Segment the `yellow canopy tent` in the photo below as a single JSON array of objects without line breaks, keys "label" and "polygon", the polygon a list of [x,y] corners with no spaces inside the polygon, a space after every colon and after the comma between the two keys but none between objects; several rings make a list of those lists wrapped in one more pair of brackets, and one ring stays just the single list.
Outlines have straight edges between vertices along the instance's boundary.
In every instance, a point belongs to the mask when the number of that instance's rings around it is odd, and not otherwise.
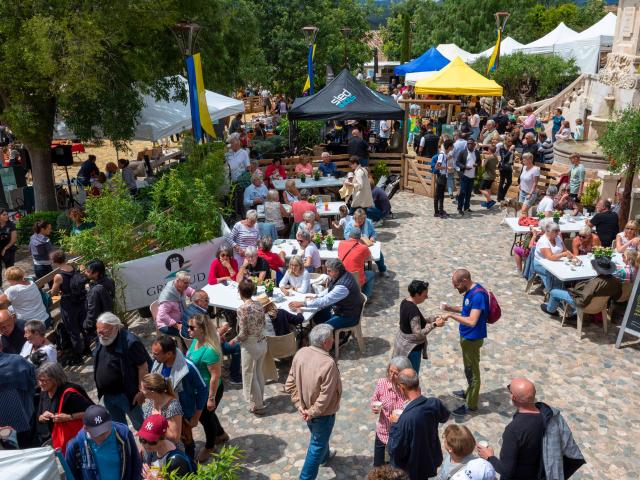
[{"label": "yellow canopy tent", "polygon": [[415,94],[470,96],[476,95],[481,96],[501,96],[503,92],[503,88],[494,81],[486,78],[464,63],[462,59],[458,56],[442,69],[429,78],[417,81],[415,85]]}]

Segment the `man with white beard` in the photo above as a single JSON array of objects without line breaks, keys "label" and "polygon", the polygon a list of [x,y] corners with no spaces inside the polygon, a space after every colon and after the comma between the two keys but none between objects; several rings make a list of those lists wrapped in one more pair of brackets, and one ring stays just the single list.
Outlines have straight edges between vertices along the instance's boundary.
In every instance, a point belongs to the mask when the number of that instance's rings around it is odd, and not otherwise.
[{"label": "man with white beard", "polygon": [[118,317],[109,311],[98,316],[96,329],[98,337],[98,343],[94,355],[94,379],[97,389],[98,397],[112,416],[114,421],[127,424],[126,416],[128,415],[135,429],[139,430],[143,421],[143,416],[141,405],[144,401],[144,397],[141,391],[142,379],[149,371],[151,360],[145,348],[140,340],[126,329]]}]

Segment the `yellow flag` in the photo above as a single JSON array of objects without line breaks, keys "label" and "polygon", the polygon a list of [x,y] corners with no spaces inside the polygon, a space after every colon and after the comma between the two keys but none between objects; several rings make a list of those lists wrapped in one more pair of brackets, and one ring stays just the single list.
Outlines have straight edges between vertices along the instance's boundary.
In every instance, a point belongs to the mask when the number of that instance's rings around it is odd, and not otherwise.
[{"label": "yellow flag", "polygon": [[[303,90],[303,93],[309,90],[310,90],[310,79],[308,74],[307,77]],[[313,62],[315,55],[316,44],[313,45],[312,56],[312,62]]]},{"label": "yellow flag", "polygon": [[209,113],[206,98],[206,92],[203,79],[201,61],[200,53],[198,53],[193,55],[194,66],[196,78],[196,82],[198,97],[198,101],[200,120],[202,128],[205,132],[213,138],[216,138],[216,134],[212,124],[211,117]]},{"label": "yellow flag", "polygon": [[486,73],[487,75],[498,67],[500,51],[502,29],[498,28],[497,42],[495,46],[492,54],[489,60]]}]

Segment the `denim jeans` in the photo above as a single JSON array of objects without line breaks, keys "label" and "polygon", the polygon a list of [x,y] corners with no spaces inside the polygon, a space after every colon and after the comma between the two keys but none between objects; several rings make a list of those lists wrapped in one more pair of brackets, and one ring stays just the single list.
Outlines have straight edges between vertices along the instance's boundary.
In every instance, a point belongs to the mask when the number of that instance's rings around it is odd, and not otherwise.
[{"label": "denim jeans", "polygon": [[560,282],[543,267],[534,259],[534,270],[542,279],[545,289],[549,291],[560,286]]},{"label": "denim jeans", "polygon": [[318,417],[306,422],[311,434],[309,445],[303,466],[300,475],[300,480],[313,480],[317,478],[319,467],[326,460],[329,453],[329,441],[335,422],[335,415],[331,415]]},{"label": "denim jeans", "polygon": [[317,324],[326,323],[330,325],[335,329],[346,328],[354,326],[359,322],[359,317],[345,317],[332,314],[330,308],[326,308],[317,312],[313,319],[314,323]]},{"label": "denim jeans", "polygon": [[227,342],[223,342],[221,345],[222,351],[224,355],[229,355],[231,359],[229,370],[230,378],[233,382],[242,382],[241,365],[241,349],[240,344],[236,344],[232,346]]},{"label": "denim jeans", "polygon": [[455,173],[451,172],[453,173],[447,173],[447,188],[449,196],[452,196],[455,188]]},{"label": "denim jeans", "polygon": [[375,282],[375,272],[374,272],[370,270],[365,270],[365,282],[363,286],[362,287],[362,291],[367,297],[368,298],[371,296]]},{"label": "denim jeans", "polygon": [[379,272],[384,272],[388,269],[387,268],[384,262],[384,258],[382,252],[380,254],[380,258],[377,262],[376,260],[375,262],[378,267]]},{"label": "denim jeans", "polygon": [[421,362],[422,354],[422,350],[417,350],[419,351],[413,351],[409,353],[408,358],[412,365],[412,368],[418,373],[419,373]]},{"label": "denim jeans", "polygon": [[384,466],[387,462],[385,461],[386,445],[379,439],[376,434],[374,445],[374,467]]},{"label": "denim jeans", "polygon": [[573,298],[569,292],[565,290],[561,289],[552,289],[549,294],[549,297],[547,305],[547,311],[550,313],[554,313],[556,312],[561,301],[566,301],[568,305],[571,309],[571,314],[575,314],[575,302]]},{"label": "denim jeans", "polygon": [[158,328],[158,331],[166,335],[168,335],[177,337],[181,336],[179,331],[176,327],[172,326],[166,326]]},{"label": "denim jeans", "polygon": [[369,219],[374,222],[384,218],[386,218],[386,217],[381,210],[374,206],[373,206],[366,209],[366,214]]},{"label": "denim jeans", "polygon": [[126,425],[127,421],[126,416],[128,415],[135,430],[139,430],[143,422],[143,414],[140,404],[132,408],[131,407],[128,400],[125,395],[121,393],[122,394],[105,394],[102,399],[102,402],[111,415],[113,421],[119,422]]},{"label": "denim jeans", "polygon": [[458,196],[458,210],[468,210],[470,207],[470,201],[473,187],[474,183],[474,178],[470,178],[462,174],[461,173],[460,180],[460,190]]}]

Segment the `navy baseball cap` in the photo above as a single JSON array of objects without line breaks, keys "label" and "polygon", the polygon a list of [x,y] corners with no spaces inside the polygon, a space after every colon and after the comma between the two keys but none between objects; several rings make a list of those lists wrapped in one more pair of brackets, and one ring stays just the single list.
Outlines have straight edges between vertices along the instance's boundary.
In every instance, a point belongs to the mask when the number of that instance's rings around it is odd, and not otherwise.
[{"label": "navy baseball cap", "polygon": [[86,431],[89,435],[90,438],[95,438],[107,432],[111,431],[112,427],[112,421],[111,416],[105,407],[101,405],[91,405],[85,412],[83,418],[83,423]]}]

